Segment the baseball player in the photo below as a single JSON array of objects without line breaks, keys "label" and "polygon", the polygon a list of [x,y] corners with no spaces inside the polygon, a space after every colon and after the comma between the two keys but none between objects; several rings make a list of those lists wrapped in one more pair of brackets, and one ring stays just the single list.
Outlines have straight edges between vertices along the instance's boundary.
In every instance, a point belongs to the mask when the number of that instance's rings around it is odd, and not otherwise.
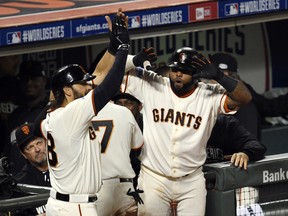
[{"label": "baseball player", "polygon": [[132,113],[126,108],[109,102],[98,114],[97,116],[92,119],[92,123],[96,136],[98,137],[101,144],[101,156],[102,176],[103,184],[98,195],[98,199],[96,203],[99,216],[119,215],[137,215],[137,202],[142,203],[142,201],[135,191],[133,184],[133,178],[136,176],[131,164],[129,155],[131,150],[136,150],[141,148],[143,144],[143,138],[142,133]]},{"label": "baseball player", "polygon": [[[51,110],[41,124],[41,128],[43,135],[48,141],[47,147],[50,177],[52,189],[47,204],[47,216],[52,215],[86,215],[88,216],[97,215],[96,207],[97,193],[100,189],[101,185],[100,144],[94,132],[91,120],[109,101],[119,88],[124,73],[125,65],[129,48],[129,35],[127,29],[128,18],[120,10],[112,23],[109,17],[106,17],[110,31],[110,42],[116,51],[115,62],[112,66],[108,74],[101,84],[91,91],[91,85],[87,82],[92,81],[96,76],[86,73],[82,67],[76,64],[68,65],[57,70],[52,78],[52,84],[51,84],[54,100],[51,104]],[[111,82],[114,83],[112,87]]]},{"label": "baseball player", "polygon": [[[142,109],[142,103],[136,98],[132,95],[127,93],[119,92],[112,99],[116,105],[124,106],[129,109],[132,113],[141,131],[143,131],[143,119],[141,111]],[[140,165],[141,163],[138,157],[141,151],[141,149],[137,149],[139,150],[134,150],[130,152],[130,158],[132,166],[133,169],[136,175],[133,180],[134,189],[135,188],[137,188],[139,172],[140,172]]]},{"label": "baseball player", "polygon": [[[154,72],[141,69],[130,71],[125,78],[126,92],[130,92],[143,102],[143,129],[144,143],[140,157],[142,164],[138,184],[138,188],[145,191],[141,196],[145,204],[138,206],[138,215],[168,215],[171,211],[170,203],[173,208],[172,212],[179,215],[200,216],[205,214],[206,195],[205,180],[202,167],[206,159],[206,145],[212,129],[219,114],[234,114],[240,105],[248,103],[251,99],[251,94],[242,82],[225,75],[203,55],[192,48],[184,47],[177,50],[169,60],[168,65],[171,69],[169,73],[169,78],[160,76]],[[206,84],[198,81],[199,78],[212,79],[216,80],[219,84]],[[131,66],[131,62],[126,63]]]}]

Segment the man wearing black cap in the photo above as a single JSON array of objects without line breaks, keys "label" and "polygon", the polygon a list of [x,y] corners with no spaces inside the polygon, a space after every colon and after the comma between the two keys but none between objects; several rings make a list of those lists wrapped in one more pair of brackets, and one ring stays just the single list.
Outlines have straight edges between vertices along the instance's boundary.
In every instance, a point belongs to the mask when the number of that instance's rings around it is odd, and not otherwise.
[{"label": "man wearing black cap", "polygon": [[4,152],[6,156],[10,159],[12,171],[13,175],[17,174],[25,164],[25,160],[19,153],[19,151],[15,142],[15,130],[22,124],[28,122],[28,123],[33,122],[38,115],[47,104],[48,103],[47,84],[47,78],[44,69],[43,65],[39,62],[30,60],[32,61],[24,61],[20,66],[20,71],[18,75],[19,84],[18,97],[18,106],[13,112],[10,117],[8,121],[7,128],[7,135],[6,133]]},{"label": "man wearing black cap", "polygon": [[[18,174],[13,177],[17,183],[33,185],[38,186],[51,187],[47,160],[46,147],[46,141],[40,137],[36,137],[33,133],[34,123],[27,123],[21,125],[16,131],[15,136],[16,134],[16,142],[19,149],[21,153],[26,160],[26,164]],[[39,206],[39,207],[16,210],[16,212],[13,212],[13,215],[41,215],[45,212],[46,206]]]},{"label": "man wearing black cap", "polygon": [[16,142],[19,149],[21,153],[26,160],[26,164],[22,169],[15,177],[18,183],[28,184],[42,186],[50,186],[49,174],[47,161],[46,148],[46,142],[42,137],[37,137],[33,134],[33,130],[34,124],[32,123],[25,123],[19,127],[16,131]]},{"label": "man wearing black cap", "polygon": [[[254,103],[251,100],[251,102],[245,105],[241,106],[237,113],[236,112],[235,116],[246,129],[255,136],[259,139],[261,138],[261,129],[260,124],[261,122],[258,110]],[[212,62],[222,71],[224,72],[224,74],[228,75],[236,79],[241,80],[241,79],[238,73],[238,63],[236,59],[231,55],[227,53],[216,53],[210,57]],[[244,83],[249,90],[251,90],[251,86],[244,82]]]}]

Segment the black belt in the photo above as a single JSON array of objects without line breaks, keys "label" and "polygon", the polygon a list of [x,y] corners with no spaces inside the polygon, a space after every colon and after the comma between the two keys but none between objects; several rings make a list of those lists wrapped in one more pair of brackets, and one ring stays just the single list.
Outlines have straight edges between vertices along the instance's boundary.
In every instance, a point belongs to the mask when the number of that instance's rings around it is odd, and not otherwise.
[{"label": "black belt", "polygon": [[130,182],[133,183],[133,179],[131,178],[120,178],[120,183],[126,182]]},{"label": "black belt", "polygon": [[[54,197],[58,200],[69,202],[70,200],[70,195],[68,194],[64,194],[57,192],[56,193],[56,197]],[[88,202],[93,202],[97,201],[97,196],[91,196],[93,197],[88,197]]]}]

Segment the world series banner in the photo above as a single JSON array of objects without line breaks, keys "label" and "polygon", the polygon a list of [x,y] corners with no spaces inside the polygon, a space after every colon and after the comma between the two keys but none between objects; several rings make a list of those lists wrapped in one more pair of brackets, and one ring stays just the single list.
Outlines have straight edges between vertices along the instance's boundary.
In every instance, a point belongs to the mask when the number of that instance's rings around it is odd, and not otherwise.
[{"label": "world series banner", "polygon": [[[158,61],[155,63],[154,68],[164,65],[170,56],[177,48],[185,46],[192,47],[206,54],[213,54],[217,52],[226,52],[234,56],[238,60],[239,68],[239,74],[242,79],[253,86],[257,92],[262,93],[273,88],[278,88],[287,87],[288,80],[286,52],[288,49],[287,36],[288,38],[287,20],[218,29],[212,29],[205,31],[195,31],[191,25],[191,33],[173,34],[173,26],[179,26],[189,23],[221,19],[235,18],[243,16],[247,16],[266,13],[276,13],[287,9],[287,4],[285,0],[271,0],[267,1],[259,0],[250,1],[244,0],[220,0],[218,1],[209,1],[171,6],[172,5],[156,8],[150,8],[146,10],[134,10],[127,12],[129,19],[129,27],[133,32],[139,29],[156,30],[163,26],[171,26],[171,33],[164,36],[152,37],[148,37],[131,41],[131,53],[135,54],[144,47],[153,46],[158,56]],[[6,28],[0,28],[0,48],[25,44],[36,46],[44,42],[48,42],[61,41],[78,38],[82,38],[107,33],[108,28],[104,15],[98,16],[83,17],[54,22],[50,22]],[[89,65],[97,55],[107,44],[102,44],[90,49],[93,51],[88,50],[89,57],[84,47],[80,56],[89,58],[84,65]],[[16,10],[21,8],[19,4],[10,2],[6,4],[0,3],[0,14],[5,12],[1,6],[10,7]],[[59,8],[72,7],[76,8],[71,1],[58,1],[55,5]],[[47,7],[51,4],[47,1],[41,10],[45,11],[44,6]],[[82,0],[81,4],[90,4]],[[25,11],[29,11],[29,8],[25,9],[21,9]],[[80,54],[79,49],[75,53]],[[110,4],[107,8],[113,7]],[[132,1],[127,1],[124,3],[129,3]],[[47,67],[52,68],[51,64]],[[73,53],[72,50],[67,53]],[[65,13],[65,9],[61,12]]]},{"label": "world series banner", "polygon": [[[99,16],[95,17],[92,17],[68,20],[60,22],[44,23],[46,24],[29,25],[21,27],[15,27],[3,29],[0,29],[0,37],[1,35],[0,47],[14,45],[33,43],[48,41],[69,39],[94,35],[106,33],[108,32],[108,27],[107,22],[104,16]],[[188,5],[183,5],[181,6],[177,6],[164,8],[133,12],[127,12],[129,19],[128,27],[131,29],[137,29],[150,27],[163,26],[177,24],[184,24],[189,22],[188,15]]]},{"label": "world series banner", "polygon": [[243,16],[259,14],[275,12],[285,10],[287,9],[286,0],[271,0],[267,1],[259,0],[228,0],[230,1],[224,0],[219,0],[218,3],[219,18],[228,18],[232,17]]},{"label": "world series banner", "polygon": [[[126,12],[129,17],[129,29],[138,29],[149,28],[173,25],[180,25],[189,23],[237,17],[260,14],[277,12],[287,10],[286,0],[271,0],[267,1],[259,0],[236,0],[234,1],[221,0],[217,1],[205,1],[197,3],[185,4],[180,5],[173,4],[156,8],[145,8],[145,10],[138,9]],[[27,23],[25,25],[14,27],[0,28],[0,47],[19,44],[34,43],[42,41],[48,41],[68,39],[107,33],[108,27],[104,15],[102,10],[102,14],[95,16],[84,16],[80,18],[69,18],[59,22],[55,21],[45,21],[44,23],[32,24]],[[29,9],[29,4],[23,2],[23,5],[8,3],[4,5],[9,13],[8,7],[17,14],[18,7],[23,9],[24,6]],[[62,1],[61,5],[58,1],[54,5],[60,8],[62,7],[66,8],[73,7],[73,1]],[[44,3],[43,8],[49,9],[50,2]],[[0,3],[0,16],[5,12]],[[33,8],[37,8],[37,4],[32,4]],[[86,1],[82,1],[81,4],[85,4]],[[72,14],[78,12],[75,9]],[[67,13],[64,9],[62,14]],[[10,18],[15,19],[18,16]],[[109,4],[105,7],[109,8]],[[54,13],[58,14],[58,10]],[[139,2],[135,0],[137,4]],[[82,10],[82,8],[77,9]],[[74,17],[70,15],[69,17]]]}]

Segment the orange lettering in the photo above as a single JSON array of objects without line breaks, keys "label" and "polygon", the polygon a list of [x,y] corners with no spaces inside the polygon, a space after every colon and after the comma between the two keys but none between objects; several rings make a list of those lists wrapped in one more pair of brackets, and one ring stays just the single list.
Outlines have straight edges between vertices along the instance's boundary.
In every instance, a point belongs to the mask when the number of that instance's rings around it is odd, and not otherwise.
[{"label": "orange lettering", "polygon": [[26,0],[27,3],[17,2],[9,2],[1,4],[1,5],[11,7],[29,8],[48,8],[52,9],[55,8],[59,8],[70,7],[75,5],[75,3],[69,1],[53,0],[40,0],[42,1],[36,0]]}]

